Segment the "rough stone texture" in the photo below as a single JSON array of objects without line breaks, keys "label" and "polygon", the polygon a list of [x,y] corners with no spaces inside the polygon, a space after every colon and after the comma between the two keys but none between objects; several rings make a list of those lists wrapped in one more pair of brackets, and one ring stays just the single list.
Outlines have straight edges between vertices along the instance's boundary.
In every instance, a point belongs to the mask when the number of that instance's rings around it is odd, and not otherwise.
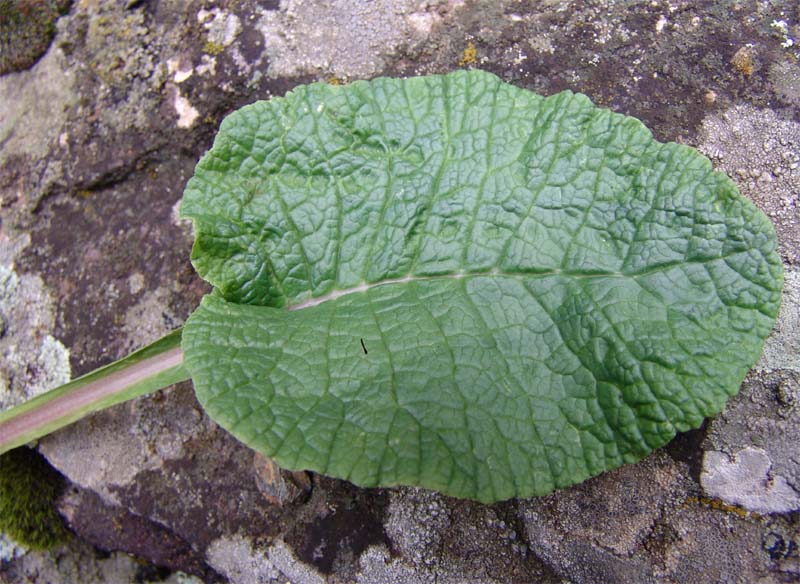
[{"label": "rough stone texture", "polygon": [[3,98],[0,113],[0,185],[2,192],[0,203],[4,211],[4,223],[12,216],[17,222],[24,223],[28,214],[38,205],[40,193],[59,177],[63,171],[59,153],[67,139],[61,131],[66,122],[68,113],[76,104],[78,96],[74,89],[76,75],[74,70],[69,67],[62,51],[55,46],[29,71],[0,76],[0,94]]},{"label": "rough stone texture", "polygon": [[281,0],[279,11],[265,11],[258,24],[264,36],[269,75],[275,77],[317,74],[346,78],[366,78],[380,73],[387,65],[388,58],[402,52],[413,52],[443,20],[445,15],[464,1],[444,0],[379,0],[367,3],[338,0],[323,3],[312,0]]},{"label": "rough stone texture", "polygon": [[[556,570],[559,576],[573,582],[773,582],[793,579],[791,568],[785,571],[775,567],[774,560],[762,542],[771,527],[769,520],[696,494],[698,489],[685,463],[677,462],[665,453],[656,453],[638,464],[616,470],[571,489],[539,499],[520,502],[519,510],[525,525],[532,553],[542,558]],[[798,533],[796,525],[782,536],[796,542]]]},{"label": "rough stone texture", "polygon": [[68,8],[72,0],[0,0],[0,74],[26,69],[32,65],[47,49],[55,32],[55,22],[59,15]]},{"label": "rough stone texture", "polygon": [[178,572],[170,573],[122,552],[102,553],[86,542],[75,540],[53,552],[47,553],[36,553],[30,552],[0,534],[0,582],[32,582],[73,583],[96,582],[119,584],[203,584],[200,579]]},{"label": "rough stone texture", "polygon": [[785,513],[800,509],[800,492],[796,491],[785,477],[773,471],[773,465],[768,453],[761,449],[747,446],[730,456],[722,452],[712,450],[706,451],[704,459],[704,470],[700,480],[704,490],[711,496],[759,513]]},{"label": "rough stone texture", "polygon": [[458,501],[426,490],[406,488],[392,492],[384,527],[388,540],[388,547],[374,546],[368,555],[362,555],[358,582],[465,582],[484,583],[517,582],[556,582],[557,580],[547,566],[530,553],[511,504],[488,506],[468,501]]},{"label": "rough stone texture", "polygon": [[53,327],[54,313],[53,303],[39,276],[32,274],[18,275],[13,269],[13,264],[0,264],[0,353],[4,357],[0,367],[0,410],[17,405],[69,380],[70,376],[69,354],[64,345],[50,334]]},{"label": "rough stone texture", "polygon": [[782,370],[775,372],[752,372],[746,380],[740,393],[729,402],[724,412],[710,423],[709,431],[704,444],[705,453],[701,483],[709,495],[758,513],[776,513],[800,510],[800,459],[797,446],[800,442],[800,373],[792,370]]},{"label": "rough stone texture", "polygon": [[[800,519],[795,502],[800,484],[798,299],[800,96],[800,9],[794,1],[601,0],[556,2],[405,0],[399,2],[271,0],[259,2],[81,0],[59,21],[51,47],[29,70],[0,76],[0,253],[3,374],[5,381],[25,380],[24,392],[65,376],[67,351],[42,352],[47,345],[68,347],[72,373],[80,374],[111,360],[181,324],[207,289],[189,265],[190,228],[175,219],[182,188],[225,114],[253,100],[281,94],[300,82],[450,71],[461,66],[481,66],[516,84],[548,95],[565,88],[585,92],[597,103],[642,119],[658,138],[699,146],[775,223],[787,272],[783,311],[762,357],[724,413],[645,460],[543,498],[484,506],[414,489],[366,490],[319,476],[312,477],[310,493],[274,497],[273,473],[201,413],[187,385],[112,408],[42,441],[40,449],[73,483],[58,505],[77,537],[72,544],[43,555],[0,542],[0,581],[15,583],[190,581],[180,570],[196,574],[194,582],[611,582],[791,582],[800,580]],[[0,392],[0,408],[19,398],[21,389]]]},{"label": "rough stone texture", "polygon": [[[654,568],[652,559],[644,551],[645,545],[668,508],[674,506],[680,495],[685,473],[675,461],[662,454],[656,454],[635,466],[624,467],[561,493],[520,503],[519,511],[532,552],[552,565],[558,566],[559,575],[572,581],[582,582],[649,581]],[[621,485],[635,485],[635,488],[620,488]]]},{"label": "rough stone texture", "polygon": [[259,490],[253,468],[253,453],[222,431],[201,413],[188,384],[170,391],[143,398],[85,420],[41,441],[40,449],[75,485],[76,489],[61,499],[59,508],[71,528],[98,547],[110,551],[121,549],[148,558],[157,564],[200,576],[206,581],[219,581],[220,577],[205,561],[204,550],[218,537],[240,533],[256,537],[270,537],[279,527],[281,510],[269,503]]},{"label": "rough stone texture", "polygon": [[800,372],[800,273],[796,270],[785,270],[785,282],[780,313],[773,331],[766,341],[761,359],[756,365],[756,369],[760,371],[788,370]]},{"label": "rough stone texture", "polygon": [[796,266],[800,260],[800,124],[779,118],[775,112],[746,105],[738,105],[704,119],[700,135],[702,141],[699,147],[719,168],[735,179],[742,193],[755,201],[767,214],[774,223],[779,234],[780,250],[784,260],[789,266]]}]

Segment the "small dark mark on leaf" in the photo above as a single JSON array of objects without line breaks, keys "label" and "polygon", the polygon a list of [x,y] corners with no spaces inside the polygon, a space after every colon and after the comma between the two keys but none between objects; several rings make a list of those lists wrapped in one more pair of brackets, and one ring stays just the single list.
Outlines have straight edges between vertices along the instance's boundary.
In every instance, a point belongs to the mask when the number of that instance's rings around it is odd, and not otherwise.
[{"label": "small dark mark on leaf", "polygon": [[368,354],[368,351],[365,345],[363,338],[360,339],[361,345],[365,355]]}]

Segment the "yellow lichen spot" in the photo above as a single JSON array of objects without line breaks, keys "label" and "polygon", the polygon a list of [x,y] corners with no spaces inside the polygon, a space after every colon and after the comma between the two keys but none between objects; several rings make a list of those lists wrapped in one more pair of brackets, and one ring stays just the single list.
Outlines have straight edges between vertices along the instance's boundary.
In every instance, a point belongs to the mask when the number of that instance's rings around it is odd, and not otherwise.
[{"label": "yellow lichen spot", "polygon": [[335,86],[339,86],[344,84],[343,80],[337,77],[333,76],[333,77],[328,78],[326,82],[330,85]]},{"label": "yellow lichen spot", "polygon": [[754,54],[752,48],[749,46],[744,46],[737,50],[731,59],[731,63],[736,71],[748,77],[752,75],[755,66],[754,61]]},{"label": "yellow lichen spot", "polygon": [[466,47],[463,52],[462,57],[459,62],[459,66],[473,66],[477,64],[477,49],[472,41],[469,41]]},{"label": "yellow lichen spot", "polygon": [[703,497],[691,496],[686,498],[684,505],[699,504],[715,510],[720,511],[737,516],[741,519],[758,519],[762,516],[756,512],[752,512],[737,506],[728,504],[718,499]]},{"label": "yellow lichen spot", "polygon": [[225,48],[224,45],[209,40],[205,44],[203,50],[206,53],[213,56],[217,56],[223,52]]}]

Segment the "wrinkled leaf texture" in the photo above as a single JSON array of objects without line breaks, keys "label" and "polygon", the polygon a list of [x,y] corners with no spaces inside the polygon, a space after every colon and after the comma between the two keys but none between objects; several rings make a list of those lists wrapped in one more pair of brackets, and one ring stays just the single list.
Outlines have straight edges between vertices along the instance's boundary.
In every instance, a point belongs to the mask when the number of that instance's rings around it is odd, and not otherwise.
[{"label": "wrinkled leaf texture", "polygon": [[544,494],[640,458],[721,410],[758,357],[778,311],[783,276],[772,225],[708,160],[688,146],[658,143],[638,120],[595,107],[586,96],[565,92],[546,98],[505,83],[487,72],[462,71],[442,76],[361,81],[345,86],[310,84],[278,98],[249,105],[228,116],[186,189],[181,213],[194,221],[196,236],[192,259],[197,271],[215,287],[184,327],[183,350],[200,401],[210,416],[244,442],[289,469],[309,469],[367,486],[416,485],[485,502]]}]

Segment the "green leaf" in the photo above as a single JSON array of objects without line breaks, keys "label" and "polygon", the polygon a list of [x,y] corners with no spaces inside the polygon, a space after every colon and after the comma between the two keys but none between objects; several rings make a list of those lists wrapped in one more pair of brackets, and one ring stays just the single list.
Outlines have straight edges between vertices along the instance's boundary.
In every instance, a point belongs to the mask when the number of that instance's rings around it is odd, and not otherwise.
[{"label": "green leaf", "polygon": [[312,83],[280,98],[247,106],[229,116],[187,187],[182,210],[195,224],[194,265],[215,288],[185,325],[182,347],[200,401],[213,418],[247,444],[290,469],[310,469],[367,486],[413,484],[484,502],[543,494],[640,458],[721,409],[758,356],[779,308],[782,272],[772,225],[709,161],[687,146],[658,143],[640,122],[596,107],[584,96],[565,92],[545,99],[478,70],[441,76],[377,80],[340,87]]}]

